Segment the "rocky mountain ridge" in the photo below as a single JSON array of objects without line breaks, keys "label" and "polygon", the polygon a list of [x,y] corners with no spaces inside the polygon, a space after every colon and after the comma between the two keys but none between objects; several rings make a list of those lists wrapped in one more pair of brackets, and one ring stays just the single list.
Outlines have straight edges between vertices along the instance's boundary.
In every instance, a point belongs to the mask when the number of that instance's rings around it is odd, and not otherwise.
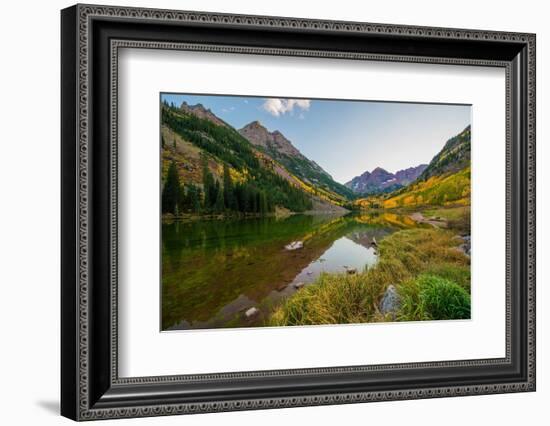
[{"label": "rocky mountain ridge", "polygon": [[250,123],[238,130],[240,134],[248,140],[254,145],[262,148],[268,151],[274,151],[280,154],[290,155],[291,156],[304,157],[298,149],[294,147],[290,141],[278,130],[271,132],[258,121],[257,120]]},{"label": "rocky mountain ridge", "polygon": [[328,191],[333,192],[345,198],[353,195],[349,189],[334,180],[331,175],[315,162],[303,155],[279,130],[270,131],[256,119],[237,131],[253,145],[287,168],[292,173],[307,183]]},{"label": "rocky mountain ridge", "polygon": [[199,118],[208,120],[212,122],[217,125],[220,125],[226,127],[231,127],[227,123],[214,114],[211,110],[205,107],[200,103],[194,105],[190,105],[184,101],[180,106],[180,110],[186,113],[194,115]]},{"label": "rocky mountain ridge", "polygon": [[454,173],[465,168],[470,164],[471,152],[471,127],[469,124],[464,130],[457,135],[449,139],[439,153],[435,155],[427,167],[418,178],[422,180],[426,180],[433,176],[439,176]]},{"label": "rocky mountain ridge", "polygon": [[395,174],[388,171],[380,167],[375,168],[372,172],[367,171],[360,175],[355,177],[350,181],[344,184],[356,194],[373,194],[377,193],[390,192],[408,185],[417,179],[427,167],[426,163],[417,166],[397,171]]}]

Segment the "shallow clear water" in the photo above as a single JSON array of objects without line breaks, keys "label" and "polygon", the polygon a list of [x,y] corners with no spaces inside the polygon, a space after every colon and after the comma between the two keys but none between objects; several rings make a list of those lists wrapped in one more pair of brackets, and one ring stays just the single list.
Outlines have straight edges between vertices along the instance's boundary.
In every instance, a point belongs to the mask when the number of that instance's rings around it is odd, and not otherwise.
[{"label": "shallow clear water", "polygon": [[301,283],[299,282],[309,283],[313,282],[322,272],[333,273],[361,272],[366,268],[373,266],[377,260],[377,254],[374,246],[365,247],[353,241],[346,236],[344,236],[333,242],[329,249],[324,252],[320,257],[312,262],[297,275],[291,284]]},{"label": "shallow clear water", "polygon": [[[312,285],[321,272],[344,273],[349,270],[360,272],[376,263],[377,256],[373,241],[381,241],[384,237],[401,228],[414,226],[414,222],[407,218],[394,215],[360,216],[295,215],[284,219],[270,217],[237,220],[180,222],[162,225],[162,330],[178,329],[261,326],[270,312],[277,303],[296,292],[302,285]],[[290,251],[284,247],[292,241],[303,241],[303,248]],[[253,307],[258,308],[258,313],[251,318],[246,318],[245,311]]]}]

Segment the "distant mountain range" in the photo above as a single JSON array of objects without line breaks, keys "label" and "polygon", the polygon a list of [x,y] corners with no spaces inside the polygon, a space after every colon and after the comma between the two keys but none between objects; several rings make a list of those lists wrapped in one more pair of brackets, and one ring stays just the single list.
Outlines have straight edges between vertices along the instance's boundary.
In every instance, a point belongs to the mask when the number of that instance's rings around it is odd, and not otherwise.
[{"label": "distant mountain range", "polygon": [[429,165],[422,164],[417,166],[397,171],[395,174],[391,173],[380,167],[375,168],[372,172],[366,171],[362,175],[354,177],[351,181],[347,182],[345,186],[352,190],[356,194],[368,195],[382,193],[388,193],[396,190],[408,185],[417,179],[426,169]]},{"label": "distant mountain range", "polygon": [[206,166],[220,187],[224,180],[224,169],[228,169],[232,180],[242,186],[247,182],[248,190],[266,197],[268,202],[294,211],[338,209],[364,197],[376,196],[388,199],[401,195],[422,181],[426,181],[434,176],[443,177],[466,169],[470,163],[470,127],[447,141],[443,148],[428,165],[422,164],[391,173],[380,167],[367,171],[344,184],[335,181],[330,174],[319,165],[305,156],[278,130],[270,131],[258,121],[254,121],[239,129],[235,129],[202,104],[190,105],[184,101],[179,107],[162,102],[161,106],[162,118],[162,171],[164,180],[170,163],[176,163],[178,173],[183,185],[190,184],[202,189]]},{"label": "distant mountain range", "polygon": [[[406,186],[386,194],[367,195],[354,201],[354,203],[362,208],[378,208],[382,207],[387,209],[428,205],[445,206],[463,206],[470,205],[471,185],[470,157],[471,129],[468,125],[463,131],[448,140],[443,147],[433,158],[429,165],[419,174],[417,178]],[[414,177],[414,172],[410,177]]]},{"label": "distant mountain range", "polygon": [[439,153],[436,154],[428,165],[424,164],[398,171],[394,174],[387,171],[380,167],[376,168],[371,172],[367,171],[346,183],[345,186],[351,189],[355,194],[364,195],[372,195],[386,193],[391,193],[409,185],[417,180],[424,181],[434,176],[440,176],[455,173],[469,166],[471,146],[470,142],[471,134],[471,127],[467,126],[464,130],[457,135],[449,139]]}]

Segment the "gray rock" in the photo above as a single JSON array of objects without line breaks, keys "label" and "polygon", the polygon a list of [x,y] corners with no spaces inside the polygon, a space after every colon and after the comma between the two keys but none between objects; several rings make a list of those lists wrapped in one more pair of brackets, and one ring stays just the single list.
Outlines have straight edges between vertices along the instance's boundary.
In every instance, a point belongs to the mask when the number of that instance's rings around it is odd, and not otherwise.
[{"label": "gray rock", "polygon": [[472,255],[471,254],[471,239],[470,235],[460,235],[454,237],[462,241],[462,243],[458,247],[459,250],[468,256]]},{"label": "gray rock", "polygon": [[303,242],[301,241],[294,241],[290,243],[286,245],[285,244],[285,249],[289,251],[291,251],[303,248]]},{"label": "gray rock", "polygon": [[469,242],[465,242],[459,246],[459,250],[460,250],[465,254],[468,256],[470,256],[471,252],[471,246]]},{"label": "gray rock", "polygon": [[297,289],[303,288],[302,287],[306,284],[303,282],[296,282],[298,283],[294,283],[294,287]]},{"label": "gray rock", "polygon": [[394,320],[399,309],[400,305],[400,298],[394,285],[389,285],[384,294],[381,300],[380,305],[380,311],[383,315],[390,314]]},{"label": "gray rock", "polygon": [[249,319],[255,316],[259,313],[259,309],[255,307],[252,307],[247,310],[246,309],[245,316],[248,320]]}]

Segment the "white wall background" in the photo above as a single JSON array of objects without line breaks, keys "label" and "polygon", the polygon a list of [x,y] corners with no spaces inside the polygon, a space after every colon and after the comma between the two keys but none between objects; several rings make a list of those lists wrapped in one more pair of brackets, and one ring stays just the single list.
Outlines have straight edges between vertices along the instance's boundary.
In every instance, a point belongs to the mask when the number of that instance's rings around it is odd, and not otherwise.
[{"label": "white wall background", "polygon": [[[58,416],[59,394],[59,187],[60,180],[59,165],[59,10],[73,3],[63,0],[12,2],[2,6],[0,88],[0,292],[0,393],[2,425],[30,424],[50,425],[69,424],[68,420]],[[550,277],[550,229],[542,219],[550,216],[550,197],[546,188],[550,183],[550,169],[544,165],[550,158],[548,140],[550,128],[545,119],[550,113],[548,81],[550,74],[550,34],[544,2],[535,0],[513,1],[506,0],[445,2],[428,0],[379,2],[360,2],[351,0],[298,2],[293,0],[263,2],[248,0],[204,0],[114,1],[104,0],[102,4],[119,4],[137,6],[391,23],[533,32],[537,33],[538,181],[538,389],[536,393],[366,404],[202,415],[196,416],[108,421],[101,424],[274,425],[308,423],[319,425],[345,424],[349,422],[417,425],[459,425],[476,424],[483,420],[500,425],[514,425],[530,421],[534,424],[544,424],[548,416],[547,404],[550,399],[550,314],[550,293],[546,286]]]}]

